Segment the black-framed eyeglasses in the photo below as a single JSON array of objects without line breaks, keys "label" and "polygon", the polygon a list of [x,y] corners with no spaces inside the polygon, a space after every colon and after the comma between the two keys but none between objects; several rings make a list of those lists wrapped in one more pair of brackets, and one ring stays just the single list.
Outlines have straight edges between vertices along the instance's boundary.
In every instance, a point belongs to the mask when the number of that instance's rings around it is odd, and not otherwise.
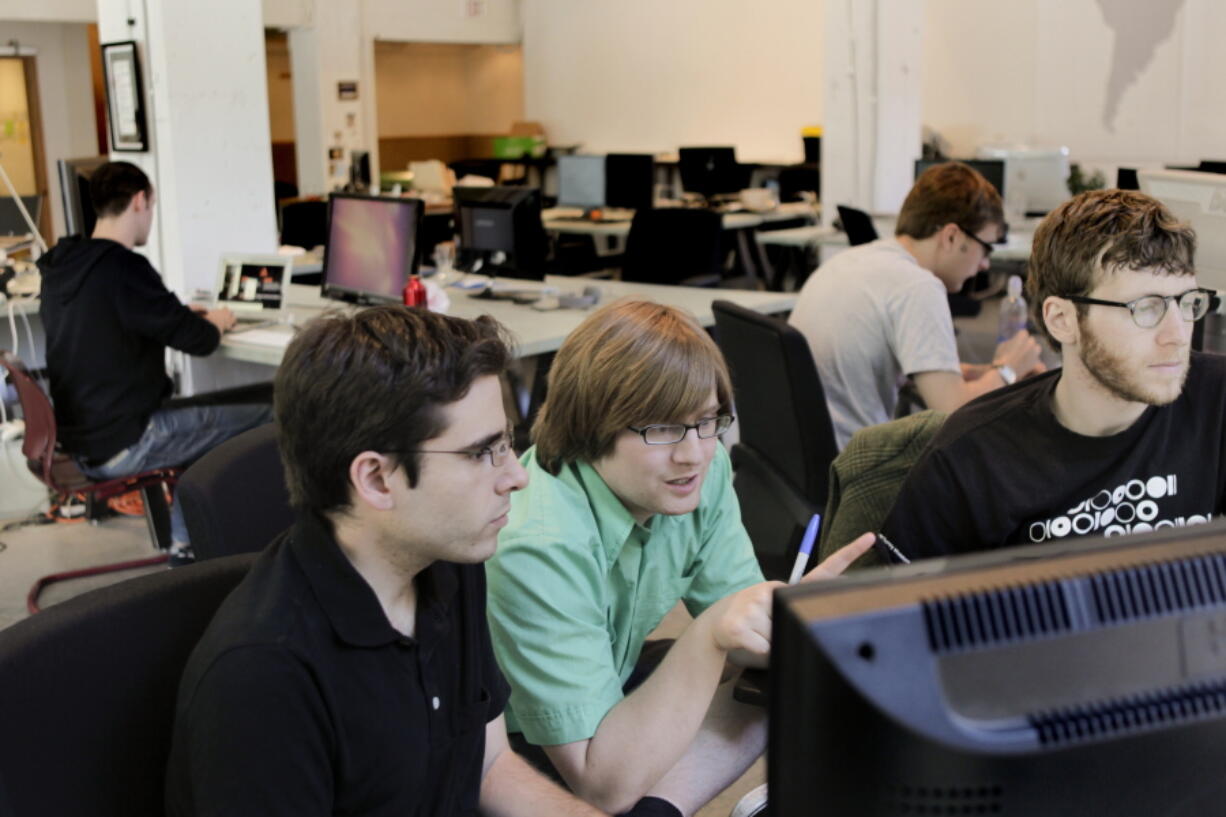
[{"label": "black-framed eyeglasses", "polygon": [[971,238],[983,248],[984,254],[984,258],[990,258],[994,248],[992,244],[981,239],[978,235],[966,228],[960,225],[957,225],[962,232]]},{"label": "black-framed eyeglasses", "polygon": [[666,445],[679,443],[683,440],[690,429],[694,429],[701,440],[720,436],[726,432],[735,420],[734,415],[718,415],[720,416],[700,419],[696,424],[652,424],[640,427],[628,426],[629,429],[639,434],[647,445]]},{"label": "black-framed eyeglasses", "polygon": [[1072,295],[1059,296],[1076,303],[1128,308],[1134,322],[1138,327],[1146,329],[1155,327],[1163,320],[1168,308],[1168,303],[1173,302],[1178,305],[1180,314],[1185,321],[1192,322],[1199,320],[1207,314],[1216,296],[1216,291],[1200,288],[1195,288],[1176,295],[1165,296],[1154,294],[1142,296],[1129,302],[1112,301]]},{"label": "black-framed eyeglasses", "polygon": [[448,450],[421,449],[413,450],[405,450],[400,453],[431,454],[447,454],[464,455],[475,461],[486,457],[492,468],[498,468],[502,466],[509,455],[514,456],[512,428],[508,428],[507,432],[501,437],[489,445],[474,449]]}]

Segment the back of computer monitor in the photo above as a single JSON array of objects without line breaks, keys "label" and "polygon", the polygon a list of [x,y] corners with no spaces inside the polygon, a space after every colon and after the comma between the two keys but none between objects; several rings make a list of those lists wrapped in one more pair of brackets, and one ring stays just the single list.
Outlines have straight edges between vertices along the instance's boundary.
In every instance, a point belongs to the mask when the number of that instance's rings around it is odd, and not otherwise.
[{"label": "back of computer monitor", "polygon": [[541,218],[541,197],[538,188],[514,186],[458,187],[453,190],[460,249],[457,268],[491,275],[542,281],[545,277],[548,243]]},{"label": "back of computer monitor", "polygon": [[1226,205],[1226,176],[1196,171],[1140,169],[1137,173],[1141,190],[1159,200],[1169,208],[1176,217],[1189,223],[1196,232],[1196,272],[1198,285],[1226,292]]},{"label": "back of computer monitor", "polygon": [[418,262],[418,233],[424,208],[422,200],[413,198],[381,197],[334,193],[330,196],[328,206],[328,238],[325,248],[321,293],[328,298],[368,303],[400,301],[407,278],[416,271]]},{"label": "back of computer monitor", "polygon": [[735,147],[681,147],[679,151],[679,168],[683,189],[687,192],[699,194],[706,197],[739,193],[747,184],[746,173],[736,161]]},{"label": "back of computer monitor", "polygon": [[654,205],[655,170],[654,157],[650,154],[608,154],[605,161],[606,205],[610,207],[634,209],[648,209]]},{"label": "back of computer monitor", "polygon": [[837,580],[787,588],[775,594],[772,640],[768,780],[773,817],[819,814],[840,817],[962,814],[1143,817],[1226,813],[1226,607],[1226,526],[1189,522],[1154,533],[1058,543],[865,571]]}]

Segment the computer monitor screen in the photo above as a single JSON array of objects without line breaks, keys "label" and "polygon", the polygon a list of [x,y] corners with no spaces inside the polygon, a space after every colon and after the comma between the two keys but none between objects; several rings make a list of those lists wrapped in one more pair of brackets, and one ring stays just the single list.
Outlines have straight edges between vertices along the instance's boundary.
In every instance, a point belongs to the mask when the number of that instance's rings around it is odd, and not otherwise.
[{"label": "computer monitor screen", "polygon": [[1226,176],[1214,173],[1174,170],[1142,169],[1137,171],[1141,190],[1163,202],[1175,216],[1190,223],[1197,235],[1196,270],[1198,283],[1202,286],[1221,291],[1226,289]]},{"label": "computer monitor screen", "polygon": [[1226,595],[1226,528],[1220,520],[1142,534],[1019,548],[860,572],[840,579],[785,588],[775,596],[769,693],[768,786],[773,816],[881,817],[903,815],[1108,815],[1127,817],[1223,814],[1226,795]]},{"label": "computer monitor screen", "polygon": [[96,215],[90,198],[89,187],[89,180],[95,170],[109,159],[104,156],[57,160],[57,167],[65,224],[65,235],[91,236],[96,222]]},{"label": "computer monitor screen", "polygon": [[246,313],[255,312],[265,313],[278,311],[283,307],[284,288],[288,281],[292,260],[289,256],[268,255],[224,254],[220,262],[216,290],[216,303],[238,312]]},{"label": "computer monitor screen", "polygon": [[417,268],[417,235],[423,211],[421,199],[372,197],[346,194],[331,194],[328,205],[328,229],[322,277],[322,290],[325,297],[363,302],[400,301],[408,278]]},{"label": "computer monitor screen", "polygon": [[734,194],[748,186],[748,175],[745,169],[737,163],[734,147],[681,147],[679,151],[679,167],[683,189],[687,192],[696,193],[708,197],[724,194]]},{"label": "computer monitor screen", "polygon": [[543,281],[546,271],[547,241],[542,221],[540,192],[537,188],[507,186],[489,187],[456,187],[453,192],[455,202],[460,251],[457,268],[487,274]]},{"label": "computer monitor screen", "polygon": [[926,170],[931,167],[949,161],[958,161],[971,167],[985,177],[997,191],[1003,201],[1005,194],[1005,160],[961,159],[955,159],[929,160],[919,159],[915,161],[914,175],[916,179]]},{"label": "computer monitor screen", "polygon": [[581,155],[564,155],[557,158],[558,184],[558,205],[568,207],[579,207],[587,209],[599,208],[605,205],[606,184],[605,157]]},{"label": "computer monitor screen", "polygon": [[605,163],[605,204],[610,207],[634,209],[647,209],[654,205],[655,173],[654,157],[650,154],[608,154]]},{"label": "computer monitor screen", "polygon": [[1136,168],[1118,167],[1117,169],[1116,188],[1122,190],[1140,190],[1139,182]]}]

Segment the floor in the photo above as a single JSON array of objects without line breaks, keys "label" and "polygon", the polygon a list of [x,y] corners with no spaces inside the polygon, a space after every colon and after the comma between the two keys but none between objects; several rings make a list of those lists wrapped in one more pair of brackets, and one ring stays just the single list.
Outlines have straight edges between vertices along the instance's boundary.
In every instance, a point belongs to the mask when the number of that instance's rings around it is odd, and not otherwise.
[{"label": "floor", "polygon": [[[26,617],[26,595],[36,579],[47,574],[113,562],[131,560],[153,555],[143,518],[113,517],[98,524],[78,522],[7,527],[0,521],[0,629]],[[981,360],[991,353],[995,324],[995,301],[991,301],[977,319],[957,319],[960,346],[965,360]],[[744,793],[765,781],[765,764],[760,759],[741,779],[699,813],[700,817],[726,817]],[[73,580],[49,586],[41,596],[41,605],[46,607],[91,589],[158,568]],[[660,637],[673,637],[685,627],[689,616],[679,607],[665,619],[658,631]]]}]

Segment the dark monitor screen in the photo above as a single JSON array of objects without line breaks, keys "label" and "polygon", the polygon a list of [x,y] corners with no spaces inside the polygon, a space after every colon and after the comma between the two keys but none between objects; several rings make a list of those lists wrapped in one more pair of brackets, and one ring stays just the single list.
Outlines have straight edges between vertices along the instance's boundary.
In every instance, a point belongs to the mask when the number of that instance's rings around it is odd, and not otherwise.
[{"label": "dark monitor screen", "polygon": [[575,155],[565,155],[557,157],[558,184],[558,205],[566,207],[598,208],[605,205],[606,189],[606,159],[601,156]]},{"label": "dark monitor screen", "polygon": [[649,154],[607,154],[605,166],[605,204],[610,207],[636,209],[646,209],[652,207],[654,203],[655,173],[654,157]]},{"label": "dark monitor screen", "polygon": [[65,234],[91,236],[96,222],[96,215],[90,198],[89,181],[95,169],[107,161],[105,156],[57,160],[57,166],[65,224]]},{"label": "dark monitor screen", "polygon": [[685,191],[708,196],[737,193],[746,187],[747,181],[745,170],[737,162],[734,147],[681,147],[679,151],[679,166],[682,185]]},{"label": "dark monitor screen", "polygon": [[[959,159],[953,159],[971,167],[982,175],[991,183],[1003,200],[1005,195],[1005,160]],[[915,161],[914,177],[917,179],[924,171],[933,166],[950,160],[928,160],[920,159]]]},{"label": "dark monitor screen", "polygon": [[1091,815],[1184,817],[1226,814],[1226,519],[1196,525],[1191,518],[1186,525],[1133,535],[1073,540],[863,571],[832,581],[786,587],[775,594],[769,695],[768,784],[773,817],[982,814],[1008,816]]},{"label": "dark monitor screen", "polygon": [[1140,188],[1136,168],[1118,167],[1117,172],[1116,188],[1122,190],[1139,190]]},{"label": "dark monitor screen", "polygon": [[423,211],[422,200],[410,198],[386,198],[332,193],[328,206],[328,229],[323,270],[323,293],[325,297],[372,302],[401,300],[405,284],[417,265],[417,235]]},{"label": "dark monitor screen", "polygon": [[511,186],[458,187],[453,190],[459,236],[460,256],[456,268],[489,274],[543,281],[546,271],[547,241],[541,217],[541,198],[538,188]]}]

